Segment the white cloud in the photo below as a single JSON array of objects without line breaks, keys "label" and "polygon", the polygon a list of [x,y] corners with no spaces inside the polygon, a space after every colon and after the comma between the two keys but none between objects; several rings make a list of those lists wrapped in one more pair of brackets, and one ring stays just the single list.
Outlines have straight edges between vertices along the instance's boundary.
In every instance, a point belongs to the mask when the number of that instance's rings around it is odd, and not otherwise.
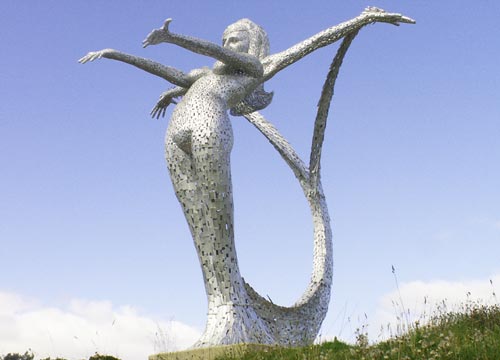
[{"label": "white cloud", "polygon": [[[478,302],[482,304],[498,304],[500,294],[496,295],[495,288],[500,285],[500,273],[486,279],[458,281],[448,281],[436,280],[427,282],[419,281],[410,282],[401,284],[399,292],[396,290],[383,296],[380,300],[376,313],[369,325],[371,339],[376,340],[398,333],[408,325],[417,321],[424,322],[439,311],[459,311],[467,302]],[[384,329],[381,335],[381,328]]]},{"label": "white cloud", "polygon": [[27,349],[32,349],[37,358],[52,357],[61,357],[69,359],[87,359],[96,352],[112,355],[125,360],[143,360],[153,353],[183,349],[193,344],[201,334],[199,330],[176,321],[166,321],[160,322],[141,314],[131,306],[114,306],[111,302],[103,301],[72,300],[65,308],[43,306],[16,294],[0,292],[0,354],[11,352],[24,353]]},{"label": "white cloud", "polygon": [[35,306],[35,303],[31,300],[26,299],[18,295],[12,293],[0,292],[0,315],[7,315]]}]

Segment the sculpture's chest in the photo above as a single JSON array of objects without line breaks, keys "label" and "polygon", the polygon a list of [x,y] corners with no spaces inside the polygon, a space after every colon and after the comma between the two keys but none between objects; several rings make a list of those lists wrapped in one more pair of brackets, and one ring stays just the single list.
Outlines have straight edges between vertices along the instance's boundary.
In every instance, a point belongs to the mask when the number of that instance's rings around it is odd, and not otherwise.
[{"label": "sculpture's chest", "polygon": [[255,80],[239,73],[229,74],[217,74],[211,73],[197,80],[192,86],[187,95],[191,93],[196,96],[206,96],[208,102],[212,99],[216,101],[222,101],[226,108],[227,109],[233,106],[244,98],[252,89],[252,84]]}]

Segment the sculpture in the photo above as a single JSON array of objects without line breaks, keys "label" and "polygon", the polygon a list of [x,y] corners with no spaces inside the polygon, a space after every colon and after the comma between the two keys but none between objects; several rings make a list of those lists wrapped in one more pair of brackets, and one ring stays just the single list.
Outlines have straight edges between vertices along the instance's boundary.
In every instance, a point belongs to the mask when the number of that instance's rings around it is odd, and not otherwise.
[{"label": "sculpture", "polygon": [[[150,114],[154,117],[164,116],[167,106],[172,103],[176,104],[166,133],[166,158],[173,186],[189,226],[201,265],[208,301],[208,319],[204,333],[193,347],[197,348],[217,345],[243,343],[276,344],[290,346],[309,344],[315,339],[327,311],[332,279],[332,262],[331,233],[327,208],[320,181],[320,160],[326,120],[335,81],[344,56],[352,40],[363,26],[377,22],[398,23],[415,23],[411,18],[370,7],[353,19],[325,30],[280,53],[270,55],[266,31],[246,18],[229,26],[224,32],[222,47],[207,41],[172,33],[168,29],[171,19],[167,19],[162,28],[153,30],[142,43],[144,47],[164,42],[174,44],[217,60],[212,68],[196,69],[187,74],[171,67],[109,49],[89,53],[79,61],[84,63],[103,57],[124,62],[163,78],[177,86],[163,93]],[[234,244],[232,191],[230,165],[230,155],[233,139],[228,110],[234,115],[243,115],[265,135],[292,169],[301,186],[310,205],[314,224],[314,251],[313,272],[309,286],[296,304],[288,308],[276,305],[257,294],[243,279],[239,270]],[[315,50],[333,43],[342,38],[344,39],[333,61],[321,97],[315,125],[309,168],[297,155],[293,149],[274,127],[257,112],[270,104],[273,95],[264,90],[263,84],[283,69]],[[173,99],[183,96],[179,103]]]}]

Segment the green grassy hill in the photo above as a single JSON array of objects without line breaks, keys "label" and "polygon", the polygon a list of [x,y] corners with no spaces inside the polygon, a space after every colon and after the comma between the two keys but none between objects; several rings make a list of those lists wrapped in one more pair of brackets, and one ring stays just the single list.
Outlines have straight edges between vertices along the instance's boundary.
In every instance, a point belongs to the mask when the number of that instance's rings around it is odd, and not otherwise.
[{"label": "green grassy hill", "polygon": [[350,345],[337,340],[303,348],[287,349],[279,348],[265,352],[255,352],[246,354],[240,357],[223,357],[219,360],[267,360],[276,359],[361,360],[411,360],[500,360],[500,305],[488,306],[476,304],[467,304],[461,312],[444,313],[431,318],[426,325],[414,324],[408,333],[370,346],[366,334],[358,334],[356,344]]}]

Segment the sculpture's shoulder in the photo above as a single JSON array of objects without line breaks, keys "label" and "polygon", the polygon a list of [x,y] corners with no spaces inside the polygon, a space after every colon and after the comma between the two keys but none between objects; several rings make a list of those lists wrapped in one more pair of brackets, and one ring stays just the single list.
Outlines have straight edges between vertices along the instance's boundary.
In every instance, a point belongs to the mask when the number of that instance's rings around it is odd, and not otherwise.
[{"label": "sculpture's shoulder", "polygon": [[192,82],[193,80],[193,82],[211,73],[213,71],[208,67],[204,67],[202,68],[198,68],[191,70],[188,74],[189,77]]}]

